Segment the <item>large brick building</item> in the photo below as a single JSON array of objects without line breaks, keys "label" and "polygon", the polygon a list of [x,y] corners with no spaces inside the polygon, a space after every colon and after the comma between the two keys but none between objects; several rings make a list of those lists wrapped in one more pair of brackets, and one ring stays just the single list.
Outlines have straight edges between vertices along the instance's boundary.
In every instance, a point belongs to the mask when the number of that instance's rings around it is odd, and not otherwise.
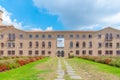
[{"label": "large brick building", "polygon": [[2,11],[0,11],[0,56],[36,56],[40,55],[47,56],[53,56],[51,57],[60,56],[67,57],[68,55],[68,53],[75,53],[73,54],[77,56],[84,55],[91,55],[95,56],[100,55],[98,56],[105,55],[111,55],[115,56],[120,55],[120,30],[114,29],[110,27],[97,31],[25,31],[17,29],[13,26],[2,25]]}]

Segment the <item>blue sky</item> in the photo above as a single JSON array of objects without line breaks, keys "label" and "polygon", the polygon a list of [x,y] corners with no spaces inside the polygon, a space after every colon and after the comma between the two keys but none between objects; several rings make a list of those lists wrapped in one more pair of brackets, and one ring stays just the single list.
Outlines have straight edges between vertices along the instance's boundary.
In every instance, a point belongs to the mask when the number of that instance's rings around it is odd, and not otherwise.
[{"label": "blue sky", "polygon": [[58,0],[60,1],[56,0],[0,0],[0,8],[4,11],[3,20],[4,20],[3,23],[8,25],[11,24],[20,29],[27,30],[97,30],[110,26],[120,29],[120,4],[119,6],[120,1],[118,0],[109,0],[109,3],[108,0]]}]

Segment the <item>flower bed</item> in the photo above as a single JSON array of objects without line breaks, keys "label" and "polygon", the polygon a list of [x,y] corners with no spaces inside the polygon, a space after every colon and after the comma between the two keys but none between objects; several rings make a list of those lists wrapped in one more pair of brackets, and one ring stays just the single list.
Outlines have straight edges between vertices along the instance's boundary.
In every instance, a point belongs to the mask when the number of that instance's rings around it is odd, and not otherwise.
[{"label": "flower bed", "polygon": [[113,66],[118,67],[120,67],[120,57],[114,57],[100,56],[80,56],[79,58],[90,60],[92,61],[101,63]]},{"label": "flower bed", "polygon": [[17,68],[21,66],[25,65],[29,63],[34,62],[43,58],[45,58],[41,56],[37,56],[35,57],[21,58],[19,60],[19,58],[12,60],[14,61],[11,61],[7,62],[9,61],[1,63],[0,64],[0,72],[1,72],[12,69]]}]

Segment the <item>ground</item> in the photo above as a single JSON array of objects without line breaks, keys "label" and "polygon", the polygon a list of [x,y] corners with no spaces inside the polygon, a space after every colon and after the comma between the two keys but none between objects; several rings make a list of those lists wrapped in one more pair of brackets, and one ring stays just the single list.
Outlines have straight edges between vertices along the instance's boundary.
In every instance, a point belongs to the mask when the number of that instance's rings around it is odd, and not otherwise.
[{"label": "ground", "polygon": [[[0,72],[0,80],[56,80],[58,79],[58,75],[57,72],[59,67],[57,66],[61,65],[62,72],[63,70],[64,72],[63,79],[66,80],[77,80],[75,79],[71,79],[71,78],[68,72],[67,71],[67,66],[66,64],[67,62],[68,63],[70,67],[74,70],[75,74],[81,77],[83,79],[77,79],[80,80],[120,80],[120,68],[118,68],[110,66],[103,64],[98,63],[86,60],[85,60],[78,58],[74,58],[70,59],[66,58],[44,58],[44,59],[31,63],[16,69],[11,70],[4,72]],[[60,62],[60,63],[57,62],[61,61]],[[66,61],[66,63],[64,62]]]}]

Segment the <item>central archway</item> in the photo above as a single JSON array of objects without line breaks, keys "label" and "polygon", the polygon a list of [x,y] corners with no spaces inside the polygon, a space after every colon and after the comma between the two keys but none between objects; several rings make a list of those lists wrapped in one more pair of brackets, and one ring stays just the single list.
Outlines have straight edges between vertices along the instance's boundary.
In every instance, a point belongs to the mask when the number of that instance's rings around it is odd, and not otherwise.
[{"label": "central archway", "polygon": [[57,51],[57,57],[64,57],[64,51],[59,51],[61,50]]}]

